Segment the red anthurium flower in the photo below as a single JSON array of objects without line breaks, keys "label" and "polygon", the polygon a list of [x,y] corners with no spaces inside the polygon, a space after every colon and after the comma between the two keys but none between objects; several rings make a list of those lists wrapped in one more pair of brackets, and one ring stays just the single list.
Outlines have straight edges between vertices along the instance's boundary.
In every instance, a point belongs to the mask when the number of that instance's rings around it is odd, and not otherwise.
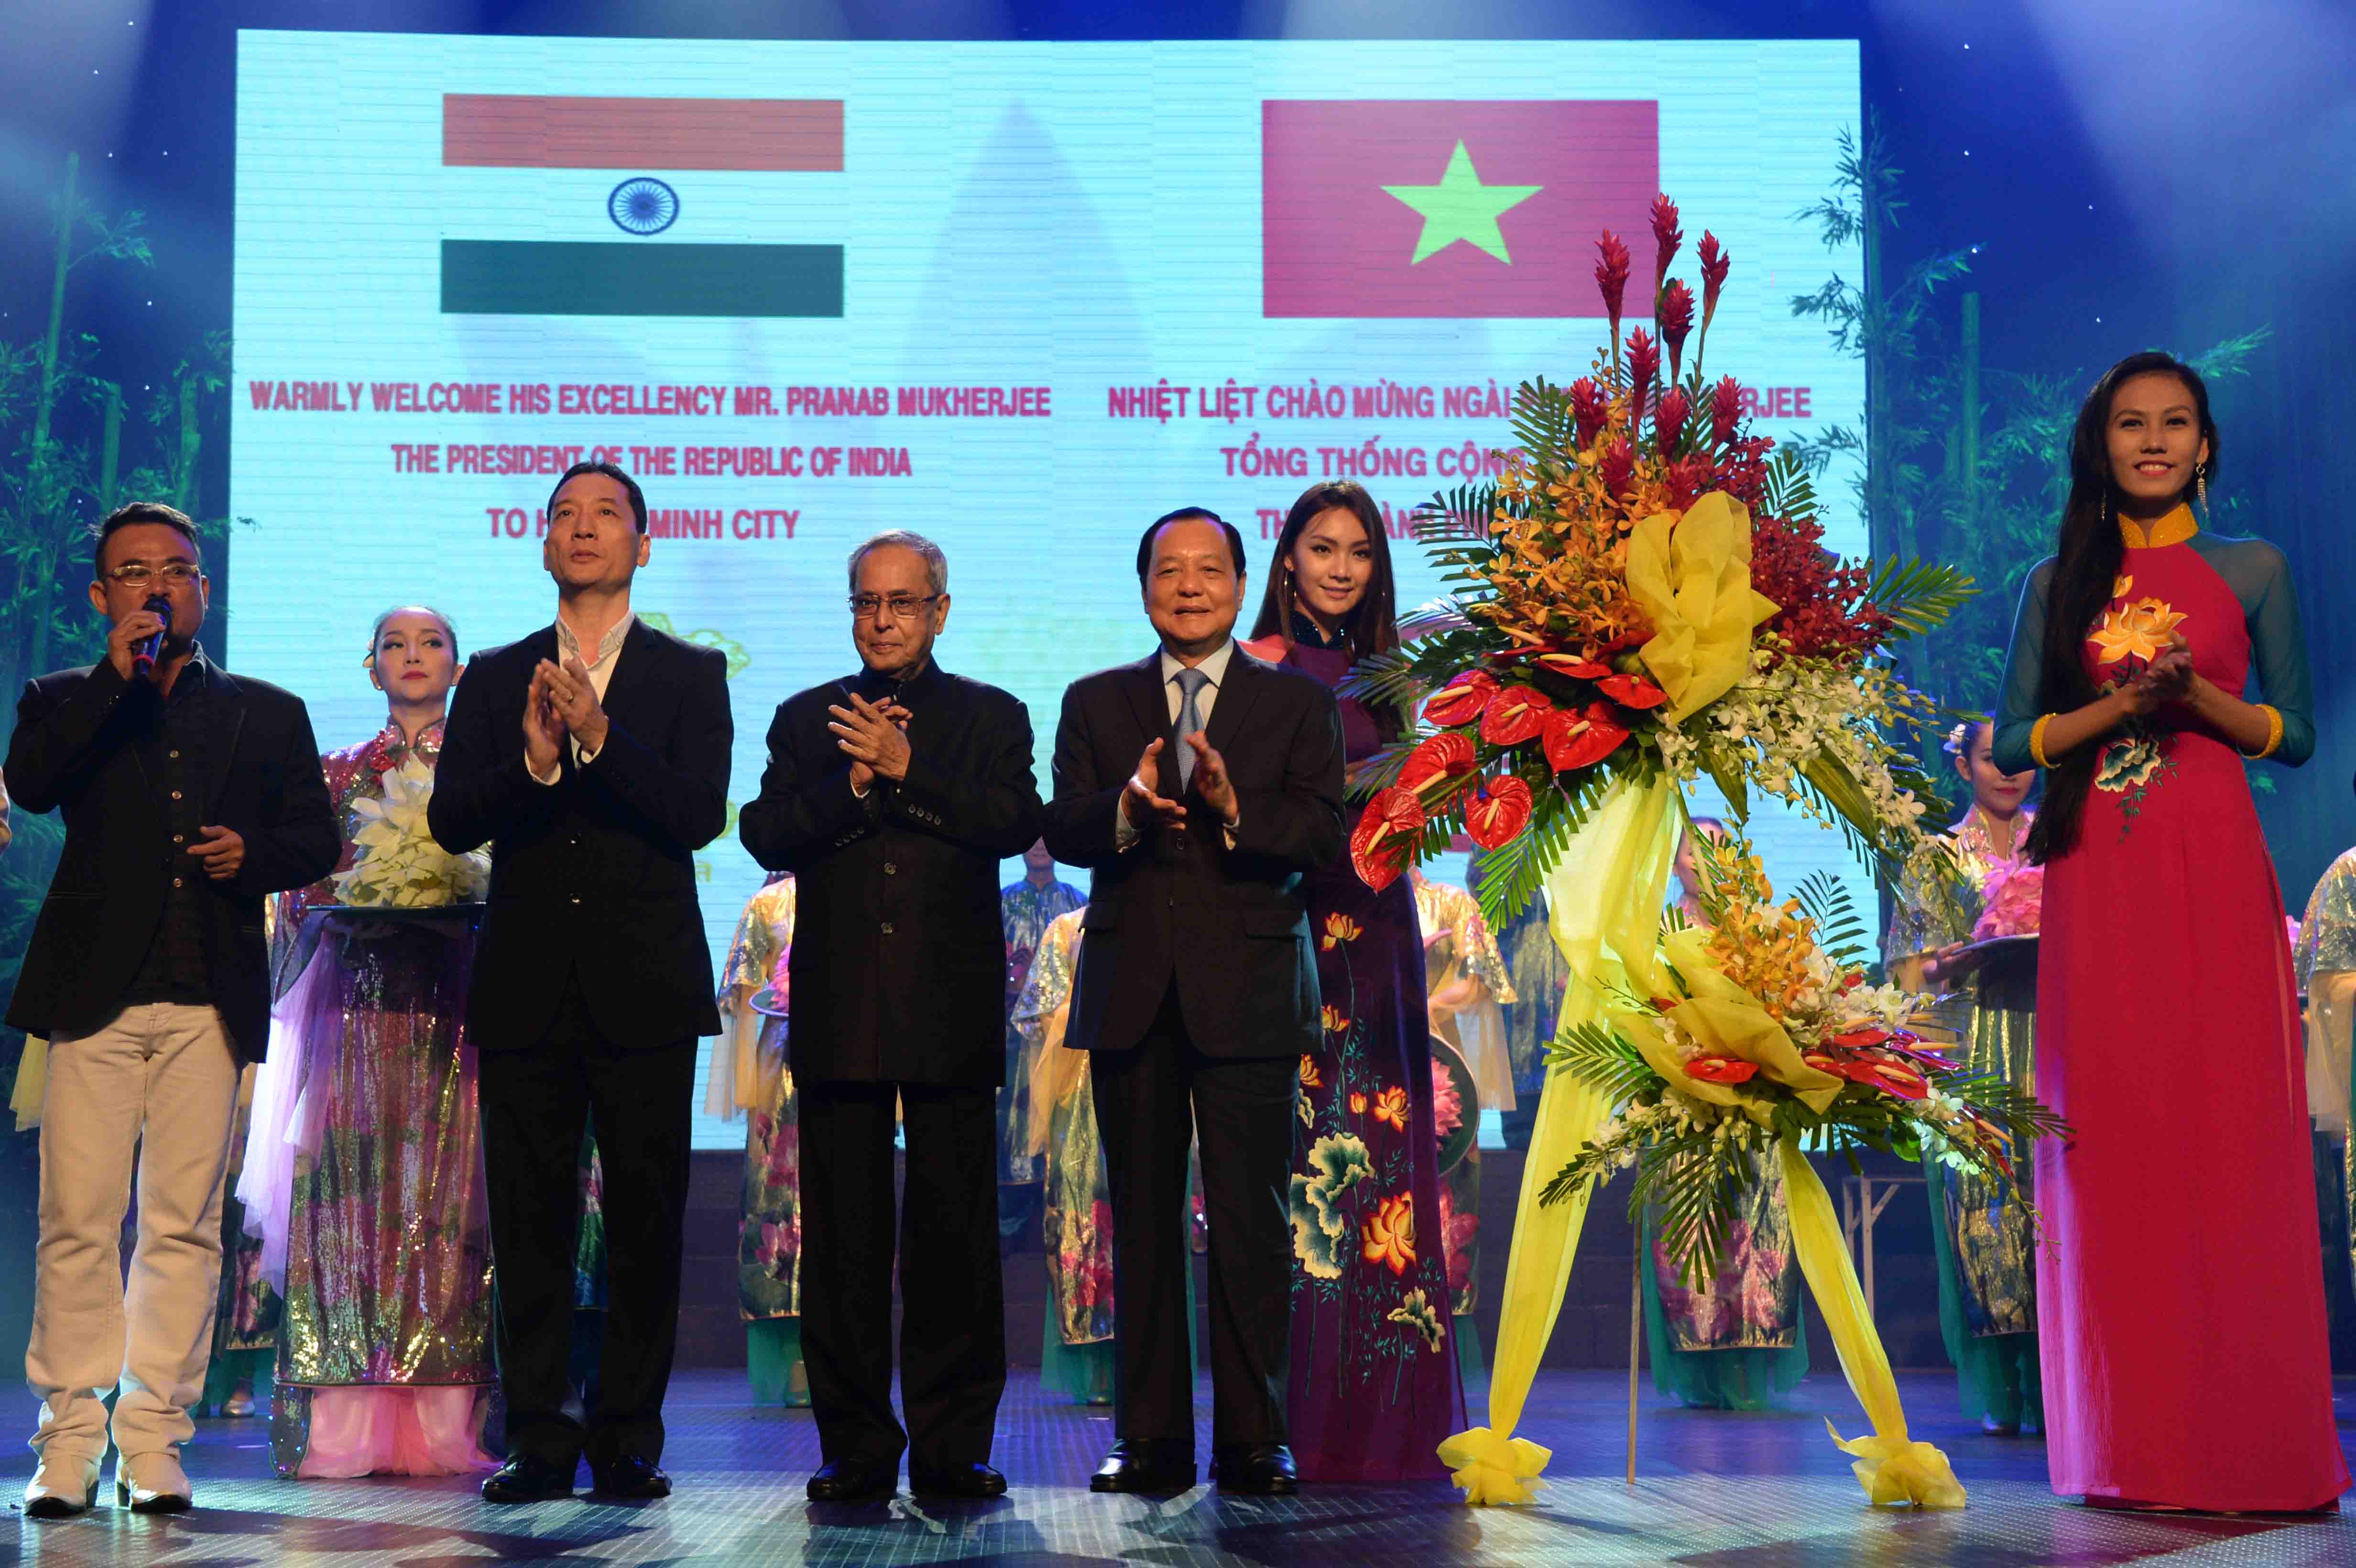
[{"label": "red anthurium flower", "polygon": [[1459,727],[1475,721],[1499,688],[1496,679],[1483,669],[1462,673],[1426,702],[1423,714],[1427,720],[1444,729]]},{"label": "red anthurium flower", "polygon": [[1466,832],[1481,848],[1494,850],[1519,836],[1531,818],[1534,804],[1533,793],[1526,781],[1513,774],[1501,774],[1488,779],[1465,810]]},{"label": "red anthurium flower", "polygon": [[1669,353],[1673,383],[1680,371],[1682,347],[1694,325],[1695,303],[1689,287],[1680,279],[1668,283],[1659,294],[1655,311],[1655,321]]},{"label": "red anthurium flower", "polygon": [[1451,731],[1429,737],[1410,753],[1402,767],[1397,786],[1407,791],[1419,802],[1419,809],[1436,794],[1445,796],[1458,782],[1472,774],[1477,762],[1474,744],[1467,735]]},{"label": "red anthurium flower", "polygon": [[1615,342],[1622,315],[1625,285],[1630,272],[1631,258],[1626,245],[1612,232],[1606,230],[1596,242],[1600,259],[1594,275],[1604,302]]},{"label": "red anthurium flower", "polygon": [[1805,1064],[1820,1072],[1839,1076],[1847,1076],[1844,1063],[1829,1054],[1822,1051],[1803,1051],[1803,1060]]},{"label": "red anthurium flower", "polygon": [[1611,705],[1596,701],[1580,709],[1556,709],[1545,721],[1543,746],[1548,764],[1558,773],[1574,772],[1604,760],[1627,739],[1631,731],[1615,721]]},{"label": "red anthurium flower", "polygon": [[1590,378],[1582,377],[1572,383],[1567,389],[1574,418],[1577,446],[1582,450],[1590,446],[1608,420],[1608,396],[1603,388]]},{"label": "red anthurium flower", "polygon": [[1869,1027],[1830,1038],[1832,1044],[1847,1049],[1858,1050],[1878,1045],[1891,1039],[1891,1030],[1876,1026]]},{"label": "red anthurium flower", "polygon": [[1656,245],[1656,291],[1683,240],[1677,206],[1665,194],[1657,194],[1651,207],[1651,223]]},{"label": "red anthurium flower", "polygon": [[1558,650],[1539,655],[1537,661],[1541,667],[1564,676],[1590,680],[1600,679],[1611,674],[1610,667],[1585,657],[1575,652]]},{"label": "red anthurium flower", "polygon": [[1377,792],[1369,802],[1352,837],[1352,865],[1364,884],[1376,891],[1395,881],[1412,857],[1427,817],[1422,805],[1412,790],[1397,785]]},{"label": "red anthurium flower", "polygon": [[1483,713],[1481,728],[1483,738],[1494,745],[1509,746],[1532,739],[1541,732],[1547,715],[1554,710],[1553,701],[1533,688],[1512,685],[1502,689]]},{"label": "red anthurium flower", "polygon": [[1870,1063],[1872,1073],[1869,1081],[1897,1097],[1911,1101],[1923,1099],[1930,1091],[1924,1075],[1901,1061],[1877,1061]]},{"label": "red anthurium flower", "polygon": [[1687,1061],[1683,1068],[1688,1076],[1703,1081],[1720,1083],[1739,1083],[1746,1082],[1755,1075],[1759,1070],[1756,1062],[1736,1058],[1711,1056],[1702,1056]]},{"label": "red anthurium flower", "polygon": [[1667,700],[1666,692],[1642,676],[1622,674],[1607,677],[1598,682],[1599,688],[1607,696],[1625,708],[1644,711],[1659,707]]},{"label": "red anthurium flower", "polygon": [[1706,230],[1697,247],[1704,284],[1703,305],[1703,327],[1705,332],[1713,315],[1730,266],[1730,253],[1722,249],[1711,232]]}]

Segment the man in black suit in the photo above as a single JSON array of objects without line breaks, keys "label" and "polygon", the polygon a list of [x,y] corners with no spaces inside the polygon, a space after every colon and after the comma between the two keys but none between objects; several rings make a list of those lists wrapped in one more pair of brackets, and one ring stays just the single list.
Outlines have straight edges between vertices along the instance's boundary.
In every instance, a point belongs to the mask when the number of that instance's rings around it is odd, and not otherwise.
[{"label": "man in black suit", "polygon": [[[109,1439],[107,1410],[93,1390],[118,1388],[112,1424],[119,1495],[138,1511],[179,1512],[192,1499],[177,1450],[194,1433],[187,1410],[201,1391],[220,1270],[223,1184],[241,1068],[265,1053],[270,1009],[262,897],[309,883],[333,869],[341,846],[306,709],[294,695],[213,665],[195,641],[209,600],[194,525],[174,507],[141,502],[118,509],[99,525],[91,603],[112,624],[102,662],[34,678],[24,692],[5,766],[7,789],[26,811],[62,810],[64,849],[26,954],[5,1021],[50,1043],[40,1140],[40,1225],[27,1379],[44,1403],[33,1444],[40,1466],[25,1496],[27,1515],[62,1518],[88,1508]],[[125,1288],[116,1247],[138,1148],[138,1234]]]},{"label": "man in black suit", "polygon": [[1116,1445],[1090,1483],[1098,1491],[1181,1490],[1194,1478],[1183,1215],[1190,1132],[1199,1136],[1210,1248],[1211,1357],[1215,1388],[1213,1476],[1228,1490],[1290,1493],[1296,1486],[1285,1424],[1290,1251],[1287,1198],[1298,1061],[1321,1045],[1319,989],[1300,874],[1342,854],[1343,749],[1337,704],[1320,684],[1249,656],[1231,638],[1246,572],[1237,530],[1206,511],[1188,507],[1158,519],[1141,541],[1137,561],[1145,606],[1162,645],[1143,661],[1084,677],[1066,692],[1044,839],[1057,860],[1093,871],[1065,1045],[1090,1051],[1098,1123],[1109,1173],[1119,1323],[1116,1352]]},{"label": "man in black suit", "polygon": [[[637,483],[612,464],[580,464],[563,475],[551,499],[544,562],[560,590],[556,624],[476,657],[454,696],[428,816],[434,837],[454,854],[492,842],[492,880],[474,968],[466,1026],[477,1051],[509,1442],[508,1463],[482,1486],[487,1501],[526,1501],[571,1495],[584,1446],[597,1493],[622,1498],[667,1497],[661,1410],[676,1343],[696,1039],[720,1029],[692,854],[724,828],[733,732],[723,656],[655,630],[631,614],[630,583],[649,557],[645,503]],[[563,1407],[578,1214],[577,1157],[585,1126],[594,1124],[604,1169],[609,1300],[598,1400],[586,1433]]]},{"label": "man in black suit", "polygon": [[[1041,812],[1027,711],[1010,693],[940,670],[931,653],[949,613],[946,558],[921,535],[894,531],[866,541],[850,558],[850,605],[862,673],[794,695],[776,710],[760,796],[741,812],[740,837],[756,861],[798,878],[788,1058],[800,1102],[803,1347],[824,1463],[807,1486],[814,1500],[889,1497],[906,1450],[912,1491],[984,1498],[1004,1492],[1004,1477],[987,1462],[1006,1369],[997,1223],[995,1092],[1003,1076],[1003,944],[999,906],[998,868],[1036,840]],[[904,1316],[899,1350],[905,1432],[891,1409],[894,1104],[905,1124],[906,1156],[899,1251]]]}]

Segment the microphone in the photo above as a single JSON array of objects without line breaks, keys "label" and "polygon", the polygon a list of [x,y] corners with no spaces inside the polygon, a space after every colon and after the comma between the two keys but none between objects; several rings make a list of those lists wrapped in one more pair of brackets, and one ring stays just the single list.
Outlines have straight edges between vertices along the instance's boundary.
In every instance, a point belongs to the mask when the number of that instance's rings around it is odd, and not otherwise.
[{"label": "microphone", "polygon": [[150,636],[134,645],[133,651],[133,671],[134,678],[151,678],[167,632],[172,612],[171,601],[163,594],[151,594],[142,607],[163,619],[165,624]]}]

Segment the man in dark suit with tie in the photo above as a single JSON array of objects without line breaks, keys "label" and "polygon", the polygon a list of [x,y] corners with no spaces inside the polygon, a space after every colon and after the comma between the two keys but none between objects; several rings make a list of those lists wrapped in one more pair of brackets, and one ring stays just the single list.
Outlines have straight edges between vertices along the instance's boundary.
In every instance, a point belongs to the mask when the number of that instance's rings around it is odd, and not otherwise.
[{"label": "man in dark suit with tie", "polygon": [[[584,1447],[598,1494],[637,1499],[667,1497],[661,1410],[676,1343],[696,1039],[719,1032],[710,953],[696,891],[693,853],[723,830],[733,734],[723,656],[648,627],[629,609],[632,578],[648,558],[646,504],[636,482],[611,464],[577,464],[551,497],[544,562],[560,590],[556,624],[473,659],[452,703],[428,816],[434,837],[454,854],[492,843],[492,875],[468,1004],[467,1035],[477,1050],[509,1439],[509,1462],[482,1486],[486,1500],[512,1503],[571,1495]],[[594,1125],[602,1161],[610,1278],[599,1399],[586,1431],[563,1411],[579,1203],[577,1159],[585,1126]]]},{"label": "man in dark suit with tie", "polygon": [[[760,796],[741,812],[740,837],[757,862],[798,876],[798,907],[788,971],[792,1001],[788,1059],[800,1103],[802,1344],[824,1463],[807,1486],[813,1500],[840,1501],[892,1496],[905,1450],[912,1491],[970,1497],[1002,1494],[1005,1479],[987,1462],[1006,1367],[997,1221],[995,1090],[1003,1076],[1003,950],[997,880],[1001,862],[1035,841],[1041,815],[1027,711],[1008,692],[942,671],[931,656],[950,608],[945,556],[923,536],[897,531],[869,539],[850,557],[850,605],[862,673],[794,695],[776,710]],[[905,1126],[905,1185],[900,1225],[902,1428],[891,1407],[894,1105]]]},{"label": "man in dark suit with tie", "polygon": [[1212,513],[1187,507],[1156,520],[1136,557],[1145,608],[1162,644],[1146,660],[1083,677],[1066,691],[1057,736],[1044,839],[1057,860],[1093,871],[1065,1045],[1091,1051],[1096,1110],[1111,1187],[1118,1312],[1115,1447],[1090,1484],[1102,1492],[1182,1489],[1194,1480],[1183,1209],[1190,1135],[1199,1136],[1209,1233],[1215,1477],[1223,1488],[1264,1494],[1295,1489],[1284,1416],[1290,1259],[1287,1194],[1299,1059],[1321,1045],[1319,989],[1300,874],[1342,855],[1343,744],[1336,702],[1320,684],[1251,657],[1231,637],[1246,576],[1241,537]]},{"label": "man in dark suit with tie", "polygon": [[[271,1007],[262,919],[264,895],[305,885],[333,869],[340,840],[304,702],[279,688],[222,670],[195,642],[209,600],[194,525],[172,507],[134,502],[99,525],[90,603],[112,623],[101,661],[35,677],[23,692],[5,770],[8,791],[27,812],[61,811],[66,839],[6,1010],[7,1024],[50,1042],[39,1148],[39,1228],[27,1380],[42,1403],[26,1514],[54,1519],[87,1509],[109,1442],[109,1413],[97,1391],[118,1390],[112,1419],[119,1496],[138,1512],[180,1512],[193,1499],[177,1454],[194,1432],[187,1408],[200,1393],[220,1268],[222,1192],[241,1065],[263,1057]],[[126,1285],[116,1251],[137,1150],[138,1234]]]}]

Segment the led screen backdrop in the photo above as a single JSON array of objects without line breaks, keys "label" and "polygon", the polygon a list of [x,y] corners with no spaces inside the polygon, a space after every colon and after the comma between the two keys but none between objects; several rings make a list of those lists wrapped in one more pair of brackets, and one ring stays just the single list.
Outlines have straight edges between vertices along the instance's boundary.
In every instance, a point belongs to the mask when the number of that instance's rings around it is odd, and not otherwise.
[{"label": "led screen backdrop", "polygon": [[[851,669],[842,562],[855,542],[887,527],[921,529],[948,549],[954,602],[941,663],[1012,688],[1031,706],[1043,782],[1061,688],[1072,677],[1149,651],[1131,563],[1142,523],[1178,504],[1207,505],[1239,524],[1253,547],[1254,590],[1285,506],[1316,478],[1362,477],[1391,515],[1404,603],[1435,593],[1407,515],[1510,440],[1504,405],[1515,381],[1580,375],[1605,332],[1590,275],[1595,232],[1614,228],[1650,263],[1645,203],[1663,188],[1731,250],[1737,270],[1709,336],[1708,368],[1758,389],[1762,432],[1786,436],[1861,418],[1862,372],[1789,304],[1859,258],[1825,251],[1798,211],[1830,190],[1837,132],[1858,120],[1858,61],[1853,43],[840,44],[245,33],[239,54],[233,487],[237,666],[305,694],[324,745],[371,734],[383,711],[358,664],[377,611],[417,600],[448,611],[466,648],[514,639],[552,618],[540,517],[555,474],[581,456],[610,456],[641,477],[656,522],[638,612],[729,655],[738,731],[732,801],[756,791],[769,712],[788,692]],[[730,834],[701,857],[715,955],[760,875]],[[1778,819],[1762,836],[1779,878],[1847,863],[1833,837]],[[1862,549],[1845,474],[1832,474],[1831,544]]]}]

